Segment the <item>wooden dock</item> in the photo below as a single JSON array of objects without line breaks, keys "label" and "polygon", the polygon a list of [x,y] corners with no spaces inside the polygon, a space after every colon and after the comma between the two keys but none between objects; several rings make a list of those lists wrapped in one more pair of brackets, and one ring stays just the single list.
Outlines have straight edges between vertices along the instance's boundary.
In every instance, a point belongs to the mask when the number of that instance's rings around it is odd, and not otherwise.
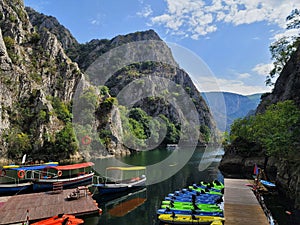
[{"label": "wooden dock", "polygon": [[224,204],[224,208],[225,224],[236,225],[254,224],[265,225],[269,225],[268,220],[261,207],[253,192],[246,184],[249,184],[249,181],[245,179],[229,179],[225,178],[224,183],[225,183]]},{"label": "wooden dock", "polygon": [[64,190],[59,193],[53,193],[49,192],[47,193],[38,193],[18,195],[6,197],[0,206],[0,224],[12,224],[21,223],[26,221],[27,215],[27,209],[29,212],[28,216],[30,221],[34,221],[43,219],[51,217],[57,215],[61,213],[70,214],[78,216],[94,214],[99,212],[98,206],[89,194],[84,195],[78,199],[70,201],[66,201],[66,197],[76,189],[67,189],[69,190]]}]

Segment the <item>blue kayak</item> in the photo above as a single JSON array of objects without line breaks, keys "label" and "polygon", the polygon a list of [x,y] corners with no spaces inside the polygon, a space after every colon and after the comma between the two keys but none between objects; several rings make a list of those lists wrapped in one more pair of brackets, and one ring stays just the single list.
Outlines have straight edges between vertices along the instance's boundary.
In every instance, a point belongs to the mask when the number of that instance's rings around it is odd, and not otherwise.
[{"label": "blue kayak", "polygon": [[273,188],[277,186],[273,183],[265,180],[260,180],[260,181],[264,186],[268,188],[269,187]]},{"label": "blue kayak", "polygon": [[[218,202],[217,200],[201,199],[197,199],[196,198],[195,203],[200,204],[217,204]],[[165,200],[169,201],[180,202],[192,202],[192,199],[188,198],[174,198],[176,199],[169,197],[165,197]]]}]

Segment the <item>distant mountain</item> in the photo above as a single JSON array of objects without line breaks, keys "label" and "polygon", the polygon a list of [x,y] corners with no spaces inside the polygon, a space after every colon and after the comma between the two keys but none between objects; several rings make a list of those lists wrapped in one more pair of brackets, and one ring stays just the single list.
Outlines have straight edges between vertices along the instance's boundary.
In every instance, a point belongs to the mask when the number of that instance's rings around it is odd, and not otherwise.
[{"label": "distant mountain", "polygon": [[209,106],[212,113],[216,121],[217,127],[222,131],[229,130],[231,125],[235,119],[239,118],[243,118],[249,114],[254,114],[255,110],[258,105],[260,101],[261,94],[255,94],[246,96],[233,93],[225,92],[207,92],[201,94]]}]

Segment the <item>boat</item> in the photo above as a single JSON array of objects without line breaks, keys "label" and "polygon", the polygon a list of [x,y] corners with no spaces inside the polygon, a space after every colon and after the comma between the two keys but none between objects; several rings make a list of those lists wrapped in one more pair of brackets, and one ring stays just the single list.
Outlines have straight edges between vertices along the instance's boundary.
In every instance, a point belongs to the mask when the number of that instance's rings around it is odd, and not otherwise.
[{"label": "boat", "polygon": [[61,184],[61,189],[73,188],[84,185],[88,185],[92,184],[93,177],[94,173],[91,167],[95,164],[91,162],[85,162],[87,163],[82,163],[66,165],[56,166],[55,167],[51,166],[46,167],[43,171],[35,171],[32,176],[33,184],[33,191],[46,191],[53,190],[56,184]]},{"label": "boat", "polygon": [[223,211],[221,212],[212,212],[197,210],[183,210],[177,209],[165,208],[161,208],[157,210],[157,213],[158,215],[163,214],[171,214],[175,213],[177,215],[192,215],[192,214],[200,216],[213,216],[224,217]]},{"label": "boat", "polygon": [[195,204],[191,202],[178,202],[166,201],[162,201],[162,208],[170,207],[179,208],[189,207],[198,208],[196,207],[203,209],[201,208],[210,209],[220,209],[220,207],[216,204],[209,204],[195,203]]},{"label": "boat", "polygon": [[187,215],[166,214],[165,214],[161,214],[158,218],[161,222],[169,224],[188,224],[215,225],[220,225],[224,224],[225,219],[223,217],[207,216]]},{"label": "boat", "polygon": [[53,166],[53,167],[58,165],[55,163],[44,163],[46,164],[34,165],[11,165],[3,166],[3,167],[0,172],[0,195],[4,195],[21,193],[33,191],[32,190],[33,183],[32,178],[32,171],[39,171],[45,169],[46,167]]},{"label": "boat", "polygon": [[42,220],[38,222],[33,223],[30,225],[72,225],[70,224],[74,225],[83,224],[84,222],[84,220],[77,218],[73,215],[64,214],[61,214],[54,216],[50,218]]},{"label": "boat", "polygon": [[267,188],[274,188],[277,186],[275,184],[266,180],[262,180],[261,178],[260,183],[262,184]]},{"label": "boat", "polygon": [[201,203],[201,208],[197,205],[174,205],[170,206],[168,205],[163,205],[160,207],[164,209],[169,208],[171,210],[178,210],[185,211],[198,210],[202,212],[223,212],[223,210],[218,207],[213,207],[205,206],[202,204]]},{"label": "boat", "polygon": [[[138,188],[142,187],[146,185],[146,180],[145,171],[146,167],[140,166],[135,166],[131,167],[110,167],[106,168],[106,177],[105,175],[104,180],[102,183],[94,184],[94,185],[98,190],[100,195],[111,194],[120,192],[124,192],[129,190]],[[114,176],[112,176],[108,174],[112,174]]]},{"label": "boat", "polygon": [[170,151],[177,150],[178,149],[178,145],[176,144],[167,144],[167,145],[166,149]]},{"label": "boat", "polygon": [[32,185],[32,182],[19,182],[15,180],[15,182],[14,183],[10,183],[0,184],[0,195],[4,195],[20,193],[22,192],[22,193],[27,191],[31,189]]}]

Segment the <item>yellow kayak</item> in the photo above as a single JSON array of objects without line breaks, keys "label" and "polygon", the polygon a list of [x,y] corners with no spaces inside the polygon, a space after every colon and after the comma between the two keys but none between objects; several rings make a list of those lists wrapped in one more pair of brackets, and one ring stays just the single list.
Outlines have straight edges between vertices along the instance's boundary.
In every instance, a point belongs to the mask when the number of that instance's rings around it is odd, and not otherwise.
[{"label": "yellow kayak", "polygon": [[161,222],[171,224],[190,224],[209,225],[223,225],[225,221],[226,220],[222,217],[206,216],[189,215],[185,215],[165,214],[160,214],[158,218]]}]

